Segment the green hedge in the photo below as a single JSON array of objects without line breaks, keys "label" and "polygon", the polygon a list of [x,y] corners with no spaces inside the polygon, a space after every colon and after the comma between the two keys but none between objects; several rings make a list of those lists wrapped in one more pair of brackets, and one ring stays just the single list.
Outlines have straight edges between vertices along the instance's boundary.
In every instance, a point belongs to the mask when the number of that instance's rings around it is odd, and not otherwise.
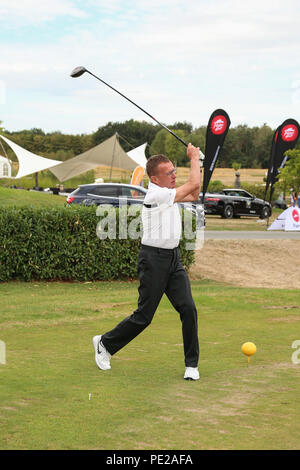
[{"label": "green hedge", "polygon": [[[244,189],[250,193],[258,198],[264,199],[265,193],[265,185],[258,185],[245,183],[241,183],[241,188]],[[275,185],[273,194],[272,201],[275,201],[279,196],[281,192]],[[268,202],[269,198],[269,190],[266,199]]]},{"label": "green hedge", "polygon": [[[21,208],[16,207],[0,209],[0,281],[17,280],[29,281],[34,280],[75,280],[79,281],[96,280],[131,279],[137,277],[137,260],[140,243],[140,239],[107,239],[100,240],[96,233],[96,226],[102,218],[96,215],[96,208],[76,206],[72,207],[36,208],[26,206]],[[185,238],[180,243],[181,259],[187,270],[194,260],[194,252],[185,250]],[[119,210],[116,210],[116,226],[118,231]],[[134,217],[128,216],[128,224],[132,221]]]}]

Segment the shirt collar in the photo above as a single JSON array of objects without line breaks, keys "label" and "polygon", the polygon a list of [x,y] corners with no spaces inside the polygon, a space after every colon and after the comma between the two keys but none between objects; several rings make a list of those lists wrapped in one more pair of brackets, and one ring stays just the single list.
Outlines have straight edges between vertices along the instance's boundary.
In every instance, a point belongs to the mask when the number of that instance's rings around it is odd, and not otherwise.
[{"label": "shirt collar", "polygon": [[148,184],[148,189],[151,190],[163,189],[161,188],[171,189],[166,187],[167,186],[162,187],[153,183],[150,180]]},{"label": "shirt collar", "polygon": [[150,181],[149,180],[148,189],[156,189],[160,188],[159,186],[155,184]]}]

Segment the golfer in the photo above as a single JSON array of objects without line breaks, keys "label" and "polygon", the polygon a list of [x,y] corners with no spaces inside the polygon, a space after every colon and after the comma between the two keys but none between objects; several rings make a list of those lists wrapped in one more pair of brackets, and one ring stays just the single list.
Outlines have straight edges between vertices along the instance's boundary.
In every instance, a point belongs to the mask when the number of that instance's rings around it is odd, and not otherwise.
[{"label": "golfer", "polygon": [[113,329],[101,335],[94,336],[93,341],[96,365],[103,370],[107,370],[111,368],[110,362],[111,356],[125,346],[147,327],[151,322],[164,292],[174,307],[179,313],[182,325],[185,366],[184,380],[196,380],[200,378],[198,367],[199,352],[197,318],[197,311],[192,296],[188,276],[180,260],[178,247],[181,236],[181,218],[177,202],[195,201],[199,198],[200,184],[199,148],[189,144],[187,148],[187,155],[190,160],[190,174],[187,182],[176,189],[176,170],[170,160],[165,155],[156,155],[149,158],[147,162],[146,170],[150,180],[142,211],[143,235],[138,259],[139,293],[138,306],[134,313],[122,321]]}]

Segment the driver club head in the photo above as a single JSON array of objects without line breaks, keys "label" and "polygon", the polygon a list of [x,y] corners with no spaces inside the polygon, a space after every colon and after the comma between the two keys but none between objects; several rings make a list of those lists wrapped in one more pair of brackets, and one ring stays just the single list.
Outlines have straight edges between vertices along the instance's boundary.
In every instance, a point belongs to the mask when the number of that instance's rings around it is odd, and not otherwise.
[{"label": "driver club head", "polygon": [[83,66],[79,66],[77,67],[71,72],[70,76],[74,78],[80,77],[81,75],[87,71]]}]

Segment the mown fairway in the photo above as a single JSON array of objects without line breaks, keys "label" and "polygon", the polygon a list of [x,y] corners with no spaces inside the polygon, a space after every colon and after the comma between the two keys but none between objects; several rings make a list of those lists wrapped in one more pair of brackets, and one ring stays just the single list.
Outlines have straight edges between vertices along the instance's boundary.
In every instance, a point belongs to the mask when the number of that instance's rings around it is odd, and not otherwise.
[{"label": "mown fairway", "polygon": [[[258,449],[295,449],[299,447],[300,431],[299,391],[300,379],[300,364],[292,363],[293,341],[299,340],[300,298],[298,290],[236,288],[224,285],[198,281],[192,283],[193,293],[199,312],[199,335],[201,351],[200,369],[201,379],[197,382],[183,381],[184,370],[180,321],[165,297],[151,325],[129,345],[112,358],[112,370],[104,372],[95,367],[92,336],[105,331],[136,309],[137,282],[53,283],[24,283],[14,282],[1,284],[0,340],[6,344],[6,364],[0,365],[0,416],[1,422],[0,449]],[[241,352],[241,344],[246,341],[254,341],[258,351],[248,366],[247,359]]]}]

